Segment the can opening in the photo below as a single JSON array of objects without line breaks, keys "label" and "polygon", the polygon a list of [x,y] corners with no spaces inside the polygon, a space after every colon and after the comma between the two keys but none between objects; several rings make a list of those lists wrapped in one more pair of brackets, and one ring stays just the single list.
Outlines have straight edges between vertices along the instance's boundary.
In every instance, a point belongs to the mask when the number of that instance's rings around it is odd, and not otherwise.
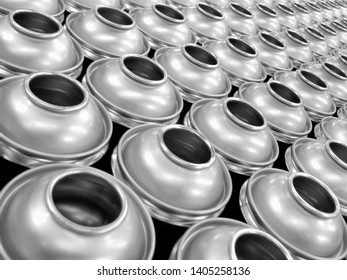
[{"label": "can opening", "polygon": [[294,2],[293,4],[293,8],[294,7],[301,11],[305,13],[309,13],[309,10],[304,6],[299,3]]},{"label": "can opening", "polygon": [[253,16],[251,12],[247,9],[238,4],[234,3],[230,3],[230,5],[233,9],[234,10],[241,14],[245,15],[245,16],[249,17]]},{"label": "can opening", "polygon": [[331,10],[331,9],[328,5],[321,1],[318,1],[318,4],[325,9]]},{"label": "can opening", "polygon": [[309,43],[305,38],[295,31],[291,30],[289,30],[287,31],[290,36],[298,41],[304,43],[302,44],[308,45]]},{"label": "can opening", "polygon": [[320,7],[312,2],[305,2],[307,6],[316,11],[320,12],[321,11]]},{"label": "can opening", "polygon": [[133,19],[127,14],[119,10],[106,7],[98,7],[97,9],[97,13],[105,20],[118,25],[129,26],[134,24]]},{"label": "can opening", "polygon": [[260,33],[260,36],[269,44],[275,47],[283,49],[285,48],[284,44],[278,39],[275,37],[269,34],[264,33]]},{"label": "can opening", "polygon": [[325,82],[320,78],[314,74],[306,70],[302,70],[300,71],[302,76],[311,83],[322,89],[327,89],[327,86]]},{"label": "can opening", "polygon": [[336,20],[335,20],[331,22],[333,25],[344,32],[347,32],[347,30],[345,26]]},{"label": "can opening", "polygon": [[113,186],[108,182],[100,177],[89,174],[76,174],[68,175],[57,181],[52,190],[52,196],[54,205],[65,218],[72,222],[82,226],[93,227],[100,227],[110,224],[118,218],[121,212],[123,206],[122,199]]},{"label": "can opening", "polygon": [[337,75],[345,79],[347,78],[347,75],[344,73],[346,72],[344,72],[334,65],[330,63],[324,63],[324,66],[329,69],[329,70],[333,72]]},{"label": "can opening", "polygon": [[218,65],[218,61],[217,61],[216,57],[206,50],[200,47],[199,47],[192,45],[188,45],[184,47],[185,51],[189,56],[195,60],[199,61],[199,62],[207,65],[214,66]]},{"label": "can opening", "polygon": [[320,23],[320,24],[319,26],[324,30],[329,33],[333,35],[337,35],[337,32],[332,28],[326,24],[324,23]]},{"label": "can opening", "polygon": [[336,3],[331,1],[329,1],[329,5],[333,8],[338,9],[340,9],[340,5],[339,7],[340,2],[336,1]]},{"label": "can opening", "polygon": [[209,162],[212,156],[212,152],[210,147],[207,144],[200,136],[193,132],[187,129],[174,128],[170,128],[165,131],[163,135],[163,139],[166,146],[170,151],[172,153],[179,158],[187,162],[195,164],[203,164]]},{"label": "can opening", "polygon": [[269,7],[263,4],[259,3],[257,5],[260,10],[271,16],[275,17],[277,16],[277,12]]},{"label": "can opening", "polygon": [[238,260],[286,260],[287,258],[281,249],[273,242],[267,238],[259,235],[250,233],[246,233],[238,237],[235,243],[235,252]]},{"label": "can opening", "polygon": [[219,18],[222,19],[223,17],[223,15],[216,9],[208,5],[202,3],[198,3],[198,5],[199,9],[200,9],[207,14],[210,15],[215,18]]},{"label": "can opening", "polygon": [[347,64],[347,56],[346,55],[342,55],[340,56],[342,61],[346,64]]},{"label": "can opening", "polygon": [[336,205],[333,198],[329,192],[317,181],[309,177],[299,175],[293,178],[293,186],[298,195],[306,202],[311,206],[317,210],[321,212],[328,213],[334,213],[336,210]]},{"label": "can opening", "polygon": [[347,147],[337,142],[330,142],[329,145],[330,149],[335,156],[340,160],[347,165]]},{"label": "can opening", "polygon": [[278,2],[278,7],[283,11],[289,14],[294,15],[295,13],[291,8],[283,4],[279,3]]},{"label": "can opening", "polygon": [[300,103],[300,99],[298,95],[291,89],[284,85],[276,82],[270,82],[269,85],[275,94],[279,95],[282,98],[292,103],[298,104]]},{"label": "can opening", "polygon": [[182,21],[185,19],[183,14],[180,12],[169,6],[160,4],[158,4],[154,6],[157,11],[162,14],[169,18],[176,20]]},{"label": "can opening", "polygon": [[13,19],[17,24],[23,28],[31,31],[34,32],[45,34],[52,34],[57,33],[60,29],[59,25],[53,20],[47,16],[44,15],[36,12],[32,12],[20,11],[22,12],[17,12],[13,15]]},{"label": "can opening", "polygon": [[256,50],[251,46],[245,42],[237,38],[229,38],[228,40],[230,44],[239,50],[250,55],[256,55]]},{"label": "can opening", "polygon": [[258,111],[248,104],[244,102],[236,100],[229,100],[227,103],[227,108],[230,113],[243,122],[252,126],[259,127],[264,125],[264,120],[262,116]]},{"label": "can opening", "polygon": [[85,94],[81,88],[76,83],[69,79],[63,76],[57,75],[52,75],[44,74],[33,77],[29,82],[29,88],[32,94],[41,100],[49,104],[57,106],[66,107],[70,107],[78,105],[82,103],[85,98]]},{"label": "can opening", "polygon": [[306,27],[309,33],[310,34],[321,40],[325,40],[325,36],[322,33],[315,29],[310,27]]},{"label": "can opening", "polygon": [[123,63],[124,61],[124,66],[133,74],[141,78],[152,81],[160,81],[164,79],[165,75],[162,69],[159,67],[153,62],[148,59],[140,57],[129,56],[124,58]]}]

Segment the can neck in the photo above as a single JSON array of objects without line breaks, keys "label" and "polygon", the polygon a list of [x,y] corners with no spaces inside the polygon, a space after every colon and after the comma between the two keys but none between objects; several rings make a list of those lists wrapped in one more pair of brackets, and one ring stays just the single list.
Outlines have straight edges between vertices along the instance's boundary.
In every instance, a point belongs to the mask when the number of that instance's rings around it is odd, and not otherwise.
[{"label": "can neck", "polygon": [[325,41],[326,40],[326,36],[319,31],[317,29],[305,26],[304,28],[307,33],[313,37],[321,41]]},{"label": "can neck", "polygon": [[210,167],[214,162],[216,158],[215,152],[211,144],[196,131],[187,127],[179,125],[171,125],[169,126],[164,126],[158,134],[160,147],[166,156],[175,163],[186,168],[194,170],[201,170]]},{"label": "can neck", "polygon": [[17,10],[10,13],[9,18],[10,23],[15,30],[21,33],[34,38],[43,39],[52,39],[57,37],[63,32],[63,28],[59,21],[52,17],[48,15],[38,12],[30,10]]},{"label": "can neck", "polygon": [[180,10],[175,9],[170,6],[162,4],[154,4],[152,7],[153,10],[155,14],[159,16],[161,18],[171,23],[177,24],[181,24],[185,22],[187,20],[186,19],[182,12],[178,11]]},{"label": "can neck", "polygon": [[242,56],[248,58],[254,58],[258,56],[258,53],[256,49],[251,45],[245,41],[238,38],[237,37],[229,36],[228,38],[227,36],[226,42],[229,48]]},{"label": "can neck", "polygon": [[224,15],[215,8],[213,6],[202,3],[198,3],[196,6],[198,12],[204,16],[215,21],[221,21],[224,19]]},{"label": "can neck", "polygon": [[47,189],[46,196],[46,200],[48,207],[54,218],[59,224],[73,232],[86,235],[98,235],[106,233],[115,229],[124,221],[128,211],[128,203],[124,191],[116,182],[94,170],[86,170],[85,168],[77,167],[72,170],[64,172],[52,178]]},{"label": "can neck", "polygon": [[287,37],[296,43],[301,45],[304,46],[308,46],[310,44],[308,40],[300,34],[293,30],[287,29],[284,31]]},{"label": "can neck", "polygon": [[347,170],[347,146],[344,144],[340,142],[333,140],[329,140],[325,145],[326,150],[328,154],[333,160],[335,162],[340,166],[345,169]]},{"label": "can neck", "polygon": [[281,40],[274,36],[269,33],[268,33],[263,32],[259,33],[259,39],[268,46],[274,49],[283,51],[284,49],[285,51],[285,45]]},{"label": "can neck", "polygon": [[30,101],[44,109],[58,113],[67,113],[76,111],[81,109],[87,105],[90,96],[79,82],[68,76],[60,74],[40,72],[38,73],[30,74],[25,79],[24,83],[25,91]]},{"label": "can neck", "polygon": [[294,16],[295,16],[295,11],[289,7],[285,5],[280,3],[276,3],[276,7],[281,11],[289,15]]},{"label": "can neck", "polygon": [[263,4],[259,3],[257,3],[256,6],[259,11],[267,15],[267,16],[274,17],[278,17],[278,13],[274,10],[271,8]]},{"label": "can neck", "polygon": [[282,83],[277,81],[270,81],[267,83],[267,87],[268,91],[275,99],[284,104],[291,107],[298,107],[302,106],[302,100],[299,94]]},{"label": "can neck", "polygon": [[317,90],[322,91],[326,91],[328,88],[327,84],[321,79],[317,76],[309,71],[302,69],[298,70],[298,72],[300,78],[303,82]]},{"label": "can neck", "polygon": [[337,36],[337,33],[334,29],[327,25],[323,23],[321,23],[319,24],[319,28],[320,28],[324,31],[330,35]]},{"label": "can neck", "polygon": [[138,82],[151,86],[160,85],[166,82],[167,78],[167,73],[161,65],[147,57],[139,55],[134,55],[128,54],[130,55],[124,55],[120,58],[120,62],[121,68],[126,75],[130,78]]},{"label": "can neck", "polygon": [[235,13],[242,17],[251,19],[252,18],[254,17],[251,11],[249,10],[245,7],[239,4],[235,3],[230,3],[229,6],[230,10],[231,10]]},{"label": "can neck", "polygon": [[298,172],[300,173],[294,173],[289,176],[288,179],[289,190],[292,195],[299,205],[307,211],[316,216],[321,218],[326,219],[338,216],[340,211],[340,205],[335,195],[323,182],[308,174]]},{"label": "can neck", "polygon": [[255,229],[247,228],[240,230],[236,233],[232,235],[229,241],[229,245],[230,259],[234,260],[291,260],[292,258],[287,250],[274,238],[266,233]]},{"label": "can neck", "polygon": [[104,6],[97,6],[94,12],[97,19],[104,24],[113,28],[124,30],[128,30],[133,28],[135,25],[135,23],[131,16],[129,15],[125,12],[121,10]]},{"label": "can neck", "polygon": [[322,68],[328,73],[334,77],[340,80],[345,81],[347,80],[347,76],[346,73],[334,65],[326,62],[324,63],[322,63]]},{"label": "can neck", "polygon": [[212,53],[206,49],[197,45],[193,44],[187,44],[183,46],[182,47],[182,53],[185,58],[189,61],[197,66],[201,67],[205,69],[217,69],[220,65],[220,63],[217,57]]},{"label": "can neck", "polygon": [[224,112],[229,119],[238,125],[252,131],[259,131],[265,129],[267,125],[263,116],[258,110],[247,102],[241,99],[237,98],[228,98],[223,101],[223,108]]}]

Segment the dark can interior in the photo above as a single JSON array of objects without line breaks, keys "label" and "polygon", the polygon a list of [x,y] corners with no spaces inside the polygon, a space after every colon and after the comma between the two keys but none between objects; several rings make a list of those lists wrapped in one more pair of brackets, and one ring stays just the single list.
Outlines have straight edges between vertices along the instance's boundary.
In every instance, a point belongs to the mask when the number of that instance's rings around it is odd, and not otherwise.
[{"label": "dark can interior", "polygon": [[13,15],[13,20],[20,26],[25,29],[35,32],[43,34],[53,34],[59,31],[59,25],[54,21],[50,18],[39,13],[22,11],[23,12],[18,12]]}]

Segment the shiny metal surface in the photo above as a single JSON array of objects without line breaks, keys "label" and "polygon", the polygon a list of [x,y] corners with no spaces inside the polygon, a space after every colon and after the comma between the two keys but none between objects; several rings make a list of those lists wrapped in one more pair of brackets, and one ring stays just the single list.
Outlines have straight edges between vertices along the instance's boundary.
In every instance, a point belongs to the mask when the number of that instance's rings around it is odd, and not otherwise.
[{"label": "shiny metal surface", "polygon": [[296,31],[291,29],[287,29],[283,31],[284,32],[278,34],[278,36],[281,40],[285,42],[286,48],[286,52],[292,61],[294,65],[294,67],[299,67],[301,64],[310,62],[314,62],[315,60],[313,53],[311,51],[310,46],[309,48],[310,43],[303,35]]},{"label": "shiny metal surface", "polygon": [[227,40],[219,41],[209,41],[205,42],[203,46],[209,50],[217,56],[220,62],[223,69],[228,76],[232,84],[238,87],[243,83],[248,82],[261,82],[265,80],[267,76],[265,69],[262,65],[258,58],[258,53],[256,49],[251,45],[245,41],[234,36],[230,36],[225,39]]},{"label": "shiny metal surface", "polygon": [[327,83],[329,92],[333,100],[337,107],[343,106],[347,101],[347,75],[344,71],[332,64],[326,62],[315,64],[304,64],[300,67],[303,69],[307,69],[316,75]]},{"label": "shiny metal surface", "polygon": [[93,60],[94,60],[106,57],[119,57],[122,55],[131,53],[134,54],[147,54],[150,49],[149,43],[141,33],[135,23],[134,19],[125,12],[121,10],[99,5],[95,10],[89,10],[72,14],[69,15],[66,20],[66,28],[68,32],[82,47],[85,56]]},{"label": "shiny metal surface", "polygon": [[102,157],[108,148],[108,143],[112,134],[112,123],[104,107],[94,98],[90,96],[78,81],[65,75],[42,72],[29,75],[21,75],[0,80],[0,137],[1,155],[7,159],[19,164],[30,167],[57,162],[66,163],[75,163],[87,165],[94,163]]},{"label": "shiny metal surface", "polygon": [[237,93],[237,96],[251,103],[256,108],[262,112],[274,136],[280,141],[287,143],[293,143],[297,138],[305,137],[309,134],[312,128],[311,122],[306,112],[299,94],[289,88],[282,83],[275,81],[270,81],[266,83],[246,83],[242,85]]},{"label": "shiny metal surface", "polygon": [[341,23],[339,21],[333,20],[335,21],[331,21],[329,25],[330,26],[335,29],[335,30],[338,34],[338,38],[339,42],[343,44],[341,47],[346,46],[347,46],[347,27],[346,27]]},{"label": "shiny metal surface", "polygon": [[347,27],[347,21],[346,17],[344,17],[339,21],[343,26],[344,24],[344,27]]},{"label": "shiny metal surface", "polygon": [[100,5],[101,6],[107,6],[112,8],[121,9],[124,7],[124,1],[122,0],[64,0],[66,5],[66,10],[70,12],[71,13],[93,9]]},{"label": "shiny metal surface", "polygon": [[347,104],[344,104],[337,112],[338,117],[341,118],[347,118]]},{"label": "shiny metal surface", "polygon": [[335,29],[327,24],[323,23],[318,24],[318,29],[326,38],[326,43],[330,49],[337,49],[341,48],[341,44],[339,40],[338,34]]},{"label": "shiny metal surface", "polygon": [[311,18],[310,13],[307,7],[300,2],[293,2],[292,6],[290,7],[295,11],[295,15],[296,19],[299,24],[299,26],[310,26],[311,24]]},{"label": "shiny metal surface", "polygon": [[147,122],[162,123],[176,123],[183,106],[183,101],[180,95],[168,78],[166,72],[162,66],[145,56],[125,55],[118,59],[105,59],[97,60],[89,66],[83,81],[86,87],[107,109],[113,121],[128,127],[136,126]]},{"label": "shiny metal surface", "polygon": [[329,56],[324,56],[319,59],[321,63],[328,63],[332,64],[336,67],[347,73],[347,51],[345,50],[336,50]]},{"label": "shiny metal surface", "polygon": [[278,0],[256,0],[254,1],[256,5],[256,3],[258,3],[268,6],[272,7],[274,5],[275,1],[277,2]]},{"label": "shiny metal surface", "polygon": [[[240,196],[240,206],[246,220],[249,224],[265,231],[277,238],[296,258],[307,259],[341,259],[345,257],[347,253],[347,228],[340,214],[340,205],[335,195],[324,183],[312,176],[304,173],[291,173],[277,169],[263,169],[256,173],[248,180],[244,184],[241,189]],[[296,141],[311,141],[306,139],[300,139]]]},{"label": "shiny metal surface", "polygon": [[125,5],[125,9],[127,9],[129,10],[133,8],[141,8],[150,7],[154,4],[160,4],[158,3],[165,4],[165,0],[123,0]]},{"label": "shiny metal surface", "polygon": [[189,7],[195,7],[198,2],[199,4],[200,0],[166,0],[166,3],[178,9],[181,9]]},{"label": "shiny metal surface", "polygon": [[25,9],[34,10],[48,14],[52,16],[61,22],[62,22],[64,18],[65,4],[63,0],[33,0],[29,1],[25,0],[0,0],[0,14],[8,14],[13,11],[21,9]]},{"label": "shiny metal surface", "polygon": [[338,4],[341,14],[341,18],[346,16],[347,12],[346,14],[347,10],[347,3],[343,1],[338,0],[336,3]]},{"label": "shiny metal surface", "polygon": [[339,1],[341,14],[341,17],[346,17],[347,15],[347,3],[342,1]]},{"label": "shiny metal surface", "polygon": [[335,194],[338,199],[341,206],[341,214],[345,216],[347,215],[347,194],[346,183],[347,165],[346,161],[347,149],[347,145],[335,140],[329,140],[324,143],[314,139],[298,139],[292,146],[288,148],[285,154],[285,159],[288,170],[292,172],[304,172],[312,175],[323,181]]},{"label": "shiny metal surface", "polygon": [[305,7],[308,8],[310,15],[312,23],[318,23],[326,21],[327,20],[323,17],[323,13],[321,8],[316,4],[312,2],[307,2],[309,1],[305,2]]},{"label": "shiny metal surface", "polygon": [[239,4],[244,6],[248,8],[250,8],[254,6],[256,2],[256,0],[231,0],[233,1],[229,1],[231,2]]},{"label": "shiny metal surface", "polygon": [[246,224],[236,220],[221,218],[216,218],[203,221],[189,228],[177,242],[171,253],[170,259],[179,260],[279,260],[292,259],[291,255],[280,242],[270,235],[262,231],[256,229]]},{"label": "shiny metal surface", "polygon": [[124,181],[140,196],[147,206],[153,217],[171,224],[187,226],[207,218],[218,216],[222,211],[230,198],[232,190],[232,182],[228,171],[223,162],[215,152],[211,144],[195,131],[184,126],[178,125],[163,126],[154,124],[148,124],[128,130],[122,137],[112,155],[112,167],[113,173]]},{"label": "shiny metal surface", "polygon": [[248,102],[238,98],[228,98],[221,100],[202,100],[193,104],[189,112],[185,118],[185,124],[195,129],[206,137],[212,144],[218,153],[221,155],[229,170],[242,174],[249,175],[260,169],[271,167],[277,158],[279,151],[278,145],[261,112],[256,109]]},{"label": "shiny metal surface", "polygon": [[168,5],[161,4],[157,4],[147,8],[140,8],[131,10],[130,14],[136,22],[137,26],[147,39],[150,42],[151,48],[156,49],[163,47],[173,47],[196,42],[195,36],[187,23],[185,16],[178,10]]},{"label": "shiny metal surface", "polygon": [[254,20],[256,24],[262,32],[263,31],[277,33],[281,31],[282,29],[281,25],[278,18],[278,13],[273,9],[269,6],[260,3],[256,3],[255,7],[250,8],[254,16]]},{"label": "shiny metal surface", "polygon": [[279,3],[276,3],[274,7],[274,9],[278,14],[278,20],[282,26],[284,28],[297,29],[298,27],[298,23],[295,14],[297,13],[288,5],[283,4]]},{"label": "shiny metal surface", "polygon": [[255,36],[250,36],[244,37],[244,40],[251,44],[258,52],[258,58],[266,70],[267,74],[271,76],[277,71],[289,71],[293,69],[293,64],[289,57],[285,51],[286,47],[285,43],[276,36],[272,34],[266,32],[262,32]]},{"label": "shiny metal surface", "polygon": [[315,56],[316,57],[325,56],[330,54],[330,51],[328,46],[326,42],[326,36],[316,28],[305,26],[301,31],[302,33],[308,40],[310,42],[309,47],[311,51]]},{"label": "shiny metal surface", "polygon": [[225,21],[232,34],[239,36],[244,35],[256,35],[259,30],[257,26],[254,21],[254,16],[251,10],[240,4],[232,2],[226,7],[220,8],[221,13],[225,16]]},{"label": "shiny metal surface", "polygon": [[316,4],[321,8],[321,12],[324,18],[329,21],[333,20],[333,12],[331,6],[323,1],[317,1]]},{"label": "shiny metal surface", "polygon": [[200,99],[209,98],[223,98],[227,96],[231,90],[231,84],[228,78],[224,72],[218,59],[213,53],[197,45],[188,44],[181,47],[173,48],[162,48],[157,51],[154,56],[155,60],[163,66],[167,73],[170,80],[176,87],[184,99],[190,102],[194,102]]},{"label": "shiny metal surface", "polygon": [[0,194],[0,256],[4,259],[68,259],[92,259],[97,260],[104,259],[151,259],[154,252],[155,242],[155,235],[153,223],[150,216],[138,197],[123,183],[114,177],[100,170],[94,168],[74,165],[52,164],[26,171],[10,181]]},{"label": "shiny metal surface", "polygon": [[298,93],[302,99],[303,104],[308,115],[312,121],[319,122],[323,117],[330,116],[334,114],[336,110],[336,106],[331,97],[326,83],[312,72],[304,69],[300,69],[294,72],[276,72],[273,79],[281,82]]},{"label": "shiny metal surface", "polygon": [[224,15],[218,10],[212,6],[208,5],[204,3],[199,3],[194,7],[181,9],[184,14],[185,14],[187,22],[197,38],[199,43],[203,43],[207,40],[222,40],[226,38],[229,34],[229,30],[227,25],[224,19]]},{"label": "shiny metal surface", "polygon": [[217,8],[224,7],[228,6],[228,5],[230,1],[228,0],[200,0],[200,2],[204,2],[204,3],[208,4]]},{"label": "shiny metal surface", "polygon": [[333,19],[340,19],[342,17],[342,13],[341,6],[338,2],[330,1],[328,1],[328,3],[332,10]]},{"label": "shiny metal surface", "polygon": [[82,51],[79,45],[71,38],[68,35],[59,21],[49,15],[29,10],[16,10],[8,15],[0,17],[0,77],[5,77],[20,74],[28,74],[37,71],[56,71],[76,77],[80,75],[82,69],[83,57]]},{"label": "shiny metal surface", "polygon": [[327,117],[322,119],[320,123],[316,124],[314,131],[315,137],[320,141],[324,143],[329,140],[336,140],[343,143],[347,145],[347,119],[343,118]]}]

